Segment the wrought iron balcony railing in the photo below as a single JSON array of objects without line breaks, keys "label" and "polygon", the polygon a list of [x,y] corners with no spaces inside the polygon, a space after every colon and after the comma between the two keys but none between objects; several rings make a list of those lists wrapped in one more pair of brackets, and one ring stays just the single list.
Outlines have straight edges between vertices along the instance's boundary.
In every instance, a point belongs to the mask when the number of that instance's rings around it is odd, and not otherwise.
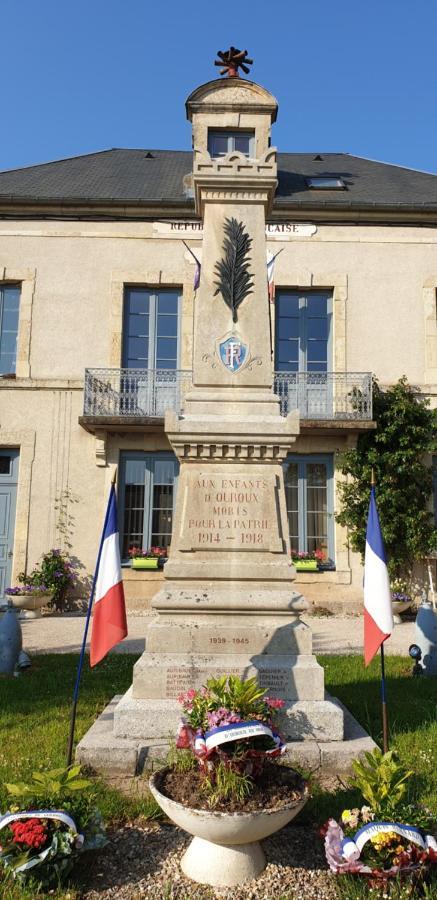
[{"label": "wrought iron balcony railing", "polygon": [[372,419],[372,373],[338,372],[334,373],[318,372],[274,372],[274,391],[279,396],[281,414],[285,416],[294,409],[298,409],[303,420],[355,420],[368,421]]},{"label": "wrought iron balcony railing", "polygon": [[[167,408],[182,411],[184,398],[192,383],[192,373],[187,370],[110,369],[101,368],[85,370],[84,415],[103,419],[114,417],[138,417],[163,418]],[[297,407],[303,420],[372,420],[372,378],[370,373],[276,372],[274,376],[274,391],[279,396],[281,414],[285,416]]]},{"label": "wrought iron balcony railing", "polygon": [[193,381],[191,371],[170,369],[119,369],[99,368],[101,369],[85,369],[84,415],[96,417],[142,417],[163,418],[167,408],[181,411],[184,396]]}]

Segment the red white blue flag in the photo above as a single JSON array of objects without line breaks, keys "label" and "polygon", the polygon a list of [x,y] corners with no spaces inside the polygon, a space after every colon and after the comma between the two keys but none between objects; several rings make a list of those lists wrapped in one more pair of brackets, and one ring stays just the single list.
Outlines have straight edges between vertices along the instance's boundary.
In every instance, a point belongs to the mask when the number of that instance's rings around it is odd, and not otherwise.
[{"label": "red white blue flag", "polygon": [[120,558],[115,488],[112,484],[109,499],[95,581],[95,595],[90,654],[90,665],[94,666],[117,644],[127,636],[127,624]]},{"label": "red white blue flag", "polygon": [[383,541],[376,504],[374,486],[371,492],[367,525],[364,572],[364,653],[365,665],[368,665],[382,644],[390,635],[394,627],[390,586]]}]

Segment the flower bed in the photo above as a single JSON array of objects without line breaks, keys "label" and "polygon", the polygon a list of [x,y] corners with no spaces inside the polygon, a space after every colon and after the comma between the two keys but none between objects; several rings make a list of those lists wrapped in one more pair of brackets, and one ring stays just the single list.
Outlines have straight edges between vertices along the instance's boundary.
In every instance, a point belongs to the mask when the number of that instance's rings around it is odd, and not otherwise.
[{"label": "flower bed", "polygon": [[437,863],[437,842],[430,830],[434,825],[429,811],[418,805],[405,804],[406,783],[413,773],[404,769],[397,761],[393,750],[384,754],[377,748],[373,753],[366,753],[366,763],[357,760],[353,763],[354,775],[350,786],[359,788],[369,805],[343,811],[339,823],[332,818],[320,829],[325,842],[325,855],[330,868],[335,874],[347,874],[364,876],[373,882],[382,883],[393,877],[400,877],[423,880],[430,866]]},{"label": "flower bed", "polygon": [[45,887],[59,884],[70,872],[79,854],[86,850],[98,849],[104,846],[106,841],[102,818],[94,805],[93,783],[81,776],[80,766],[46,772],[35,772],[31,783],[7,784],[8,793],[20,804],[14,804],[8,812],[0,816],[0,864],[19,884],[25,884],[30,877]]}]

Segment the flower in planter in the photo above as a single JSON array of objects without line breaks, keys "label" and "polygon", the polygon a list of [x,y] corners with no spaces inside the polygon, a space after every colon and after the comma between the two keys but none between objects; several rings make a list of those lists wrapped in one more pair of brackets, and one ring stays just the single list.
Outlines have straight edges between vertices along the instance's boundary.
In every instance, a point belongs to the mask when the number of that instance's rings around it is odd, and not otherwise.
[{"label": "flower in planter", "polygon": [[326,554],[321,549],[317,549],[314,551],[299,551],[295,549],[291,549],[291,555],[292,559],[298,562],[300,561],[315,560],[319,563],[324,562],[326,558]]},{"label": "flower in planter", "polygon": [[276,698],[265,697],[265,692],[258,684],[255,677],[244,682],[232,675],[208,680],[205,686],[199,690],[190,690],[178,697],[183,709],[184,717],[180,724],[176,745],[176,749],[190,752],[192,765],[197,766],[200,772],[202,785],[209,806],[214,807],[218,803],[233,798],[241,801],[251,793],[256,781],[261,776],[267,761],[281,755],[285,746],[275,724],[276,712],[284,706],[284,701]]},{"label": "flower in planter", "polygon": [[167,556],[167,549],[158,547],[152,547],[147,550],[134,546],[129,548],[128,553],[131,559],[136,558],[163,558]]},{"label": "flower in planter", "polygon": [[32,594],[49,593],[51,592],[47,585],[43,584],[33,584],[23,583],[23,584],[5,589],[5,594],[12,596],[27,594],[31,596]]},{"label": "flower in planter", "polygon": [[5,784],[9,794],[21,805],[0,816],[0,864],[21,884],[25,884],[28,877],[35,878],[45,887],[57,885],[69,874],[79,853],[86,850],[98,849],[106,844],[106,838],[102,818],[95,806],[95,796],[92,782],[82,777],[79,765],[68,768],[49,771],[35,772],[30,783]]},{"label": "flower in planter", "polygon": [[411,601],[411,594],[408,588],[407,581],[401,578],[396,578],[391,580],[390,584],[391,594],[392,600],[396,601],[407,602]]},{"label": "flower in planter", "polygon": [[399,875],[424,878],[429,866],[437,862],[437,844],[433,835],[427,832],[432,826],[432,813],[419,805],[405,805],[406,782],[413,773],[399,764],[393,751],[383,754],[377,747],[372,753],[365,753],[366,761],[356,760],[353,764],[354,775],[350,783],[352,787],[361,789],[362,797],[370,803],[359,808],[343,810],[338,824],[332,817],[319,831],[325,842],[325,855],[330,868],[335,874],[348,873],[370,877],[380,882]]},{"label": "flower in planter", "polygon": [[52,596],[48,604],[59,610],[64,608],[68,593],[76,584],[75,566],[60,549],[56,548],[49,551],[43,555],[41,561],[30,573],[22,572],[17,576],[20,585],[6,590],[6,594],[15,595],[25,593],[48,593]]}]

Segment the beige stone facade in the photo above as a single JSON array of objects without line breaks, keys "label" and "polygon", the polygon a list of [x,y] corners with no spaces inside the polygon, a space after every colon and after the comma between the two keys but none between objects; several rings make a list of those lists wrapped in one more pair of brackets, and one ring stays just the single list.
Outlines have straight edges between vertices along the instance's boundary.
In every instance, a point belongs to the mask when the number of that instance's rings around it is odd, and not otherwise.
[{"label": "beige stone facade", "polygon": [[[195,221],[191,212],[151,204],[142,210],[142,220],[133,220],[118,211],[118,220],[85,221],[72,206],[68,220],[33,201],[33,220],[23,214],[22,204],[9,205],[7,219],[0,220],[0,283],[21,285],[17,349],[16,377],[0,377],[0,449],[19,448],[20,458],[13,543],[12,584],[20,570],[31,567],[49,547],[64,545],[59,519],[59,498],[63,497],[71,517],[72,554],[80,561],[82,575],[92,573],[112,471],[123,451],[170,452],[162,415],[139,417],[136,423],[122,414],[83,417],[85,369],[122,368],[123,302],[126,287],[177,288],[181,296],[178,370],[193,370],[194,261],[181,238],[201,260],[203,241],[214,240],[215,222],[209,221],[197,232],[186,224]],[[267,217],[273,228],[266,238],[266,250],[280,251],[275,268],[276,292],[326,290],[333,297],[329,371],[335,373],[373,373],[386,385],[404,375],[437,405],[437,225],[415,221],[369,213],[365,218],[323,212],[323,207],[298,213],[273,206]],[[215,81],[215,88],[205,92],[193,133],[197,167],[207,160],[207,129],[254,129],[258,160],[268,146],[271,111],[252,87],[237,90],[234,98]],[[349,550],[347,534],[332,518],[335,565],[328,571],[297,575],[296,588],[322,606],[360,600],[362,573],[359,559]],[[339,476],[335,465],[338,453],[354,444],[361,429],[372,423],[337,419],[318,421],[301,418],[293,454],[330,456],[333,461],[334,499]],[[124,569],[128,606],[139,611],[147,608],[162,579],[161,573],[134,572]],[[311,235],[283,228],[300,221],[315,225]],[[270,305],[273,336],[275,331],[275,304]],[[216,112],[221,93],[226,94],[221,111]]]}]

